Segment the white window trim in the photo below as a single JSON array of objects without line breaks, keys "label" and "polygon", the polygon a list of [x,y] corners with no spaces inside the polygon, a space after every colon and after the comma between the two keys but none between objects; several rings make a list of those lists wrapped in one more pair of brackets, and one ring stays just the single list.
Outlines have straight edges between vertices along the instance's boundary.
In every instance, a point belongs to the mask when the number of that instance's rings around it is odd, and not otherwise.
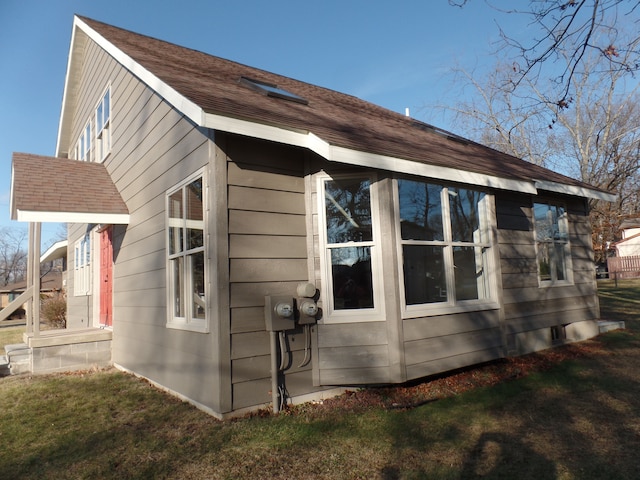
[{"label": "white window trim", "polygon": [[91,294],[92,283],[91,268],[93,261],[93,249],[91,245],[91,237],[90,233],[86,233],[83,237],[76,241],[74,247],[74,296],[87,296]]},{"label": "white window trim", "polygon": [[[330,324],[381,321],[386,320],[385,315],[383,275],[381,244],[379,199],[377,177],[374,173],[364,173],[358,174],[350,174],[338,175],[318,174],[317,179],[317,203],[319,227],[319,252],[322,283],[321,296],[321,303],[324,307],[323,321]],[[327,245],[326,227],[327,223],[324,196],[324,190],[325,182],[330,180],[351,179],[368,179],[370,183],[370,193],[372,224],[372,242],[364,242],[371,250],[372,285],[374,302],[374,308],[335,310],[333,303],[333,285],[332,266],[330,258],[331,252]],[[344,246],[360,246],[356,243],[345,243]]]},{"label": "white window trim", "polygon": [[[96,106],[94,111],[95,125],[95,158],[97,162],[103,162],[111,152],[112,138],[112,118],[113,114],[112,109],[112,102],[111,85],[108,85],[102,94],[99,101]],[[102,112],[104,112],[104,104],[108,93],[109,116],[106,122],[101,122],[102,119],[98,120],[98,111],[102,105]],[[103,148],[105,143],[107,143],[107,148]],[[103,123],[100,129],[99,128],[100,123]]]},{"label": "white window trim", "polygon": [[92,162],[92,148],[91,150],[93,140],[92,135],[93,130],[91,127],[91,121],[89,120],[85,125],[80,135],[76,144],[75,155],[76,159],[81,161],[85,161]]},{"label": "white window trim", "polygon": [[[497,246],[491,227],[495,220],[495,213],[493,208],[494,196],[483,190],[471,188],[472,190],[484,192],[485,196],[479,206],[482,219],[480,227],[484,238],[483,266],[485,270],[484,279],[486,283],[487,297],[471,300],[455,301],[452,293],[455,289],[455,276],[446,272],[447,289],[449,298],[446,302],[406,305],[403,253],[403,245],[409,245],[413,243],[421,245],[426,243],[421,241],[414,242],[402,239],[400,224],[400,203],[397,178],[393,179],[393,206],[394,222],[396,230],[396,264],[398,268],[399,290],[398,294],[400,299],[402,319],[415,318],[495,309],[499,309],[500,305],[496,298],[497,286],[497,273],[493,251]],[[446,246],[468,246],[470,242],[450,242],[446,240],[428,242],[428,244],[445,246],[444,256],[445,268],[450,271],[453,265],[453,249]],[[450,219],[450,209],[449,202],[442,201],[442,216]],[[428,179],[420,179],[419,181],[441,186],[447,189],[452,185]],[[443,221],[443,226],[445,238],[450,238],[450,221]],[[470,188],[464,185],[460,188]],[[447,194],[445,189],[443,196]]]},{"label": "white window trim", "polygon": [[[211,285],[209,279],[208,237],[206,220],[208,208],[208,184],[205,173],[206,169],[202,168],[165,192],[165,237],[166,247],[165,251],[166,259],[166,286],[167,328],[191,331],[202,333],[209,333],[209,319],[210,315],[209,302],[211,295]],[[205,319],[194,318],[190,315],[192,302],[188,302],[187,313],[186,317],[175,317],[173,310],[174,305],[172,295],[174,275],[170,260],[179,256],[187,257],[186,252],[181,255],[170,254],[169,245],[170,226],[175,226],[175,219],[169,219],[169,200],[170,196],[198,178],[202,179],[203,222],[202,223],[203,233],[204,271],[204,281],[206,286],[204,303]],[[185,223],[181,222],[181,226],[185,226]],[[196,222],[199,227],[201,222]],[[185,288],[190,290],[186,284]],[[194,249],[188,252],[193,253]]]},{"label": "white window trim", "polygon": [[[569,213],[566,204],[560,201],[556,201],[552,199],[537,199],[532,202],[531,210],[533,229],[533,236],[535,251],[536,272],[539,288],[543,288],[569,286],[574,285],[573,266],[572,262]],[[567,236],[567,241],[564,247],[565,270],[566,280],[541,280],[540,267],[538,259],[539,250],[537,236],[537,227],[535,219],[535,204],[540,204],[564,207]]]}]

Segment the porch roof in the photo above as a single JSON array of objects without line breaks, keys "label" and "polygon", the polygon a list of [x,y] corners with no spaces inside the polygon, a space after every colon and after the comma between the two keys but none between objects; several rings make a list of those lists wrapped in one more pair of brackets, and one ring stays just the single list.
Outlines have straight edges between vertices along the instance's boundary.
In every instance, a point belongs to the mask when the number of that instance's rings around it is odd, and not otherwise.
[{"label": "porch roof", "polygon": [[12,164],[11,191],[11,219],[20,221],[37,222],[90,223],[129,224],[129,213],[127,207],[103,164],[77,161],[61,158],[14,152]]}]

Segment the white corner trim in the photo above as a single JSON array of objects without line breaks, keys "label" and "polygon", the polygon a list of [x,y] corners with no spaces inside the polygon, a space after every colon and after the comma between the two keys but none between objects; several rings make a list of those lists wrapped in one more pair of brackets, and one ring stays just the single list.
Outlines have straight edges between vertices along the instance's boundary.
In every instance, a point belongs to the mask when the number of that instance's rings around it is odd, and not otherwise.
[{"label": "white corner trim", "polygon": [[18,209],[16,220],[24,222],[40,222],[44,223],[48,222],[61,223],[93,223],[116,224],[122,224],[127,225],[130,221],[130,214],[124,214],[97,213],[83,212],[67,212],[31,211]]},{"label": "white corner trim", "polygon": [[616,202],[617,195],[593,189],[547,181],[537,180],[535,184],[537,190],[544,190],[564,194],[602,200],[609,202]]}]

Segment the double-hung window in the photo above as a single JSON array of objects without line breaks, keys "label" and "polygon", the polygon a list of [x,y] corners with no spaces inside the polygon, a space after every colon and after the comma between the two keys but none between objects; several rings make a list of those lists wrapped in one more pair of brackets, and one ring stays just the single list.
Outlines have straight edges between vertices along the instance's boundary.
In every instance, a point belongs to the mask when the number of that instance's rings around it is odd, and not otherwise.
[{"label": "double-hung window", "polygon": [[571,260],[568,227],[567,209],[562,205],[550,203],[534,203],[533,210],[539,280],[541,285],[551,285],[571,282],[570,273],[571,275],[570,264]]},{"label": "double-hung window", "polygon": [[205,190],[201,171],[167,193],[167,210],[168,216],[167,227],[168,281],[168,326],[204,332],[208,331],[206,307],[207,301],[205,266],[205,241],[206,235],[204,218]]},{"label": "double-hung window", "polygon": [[83,161],[92,161],[91,152],[91,122],[88,122],[82,132],[79,138],[76,147],[75,159]]},{"label": "double-hung window", "polygon": [[327,284],[324,288],[329,318],[334,321],[346,321],[362,319],[374,320],[381,319],[382,303],[380,268],[379,238],[376,222],[376,210],[373,195],[373,177],[365,176],[342,176],[333,178],[322,178],[320,184],[320,196],[319,211],[324,228],[320,233],[322,246],[321,263]]},{"label": "double-hung window", "polygon": [[406,179],[397,179],[397,209],[399,221],[399,243],[401,248],[405,311],[407,315],[433,313],[436,309],[449,310],[491,301],[490,272],[491,259],[489,255],[491,244],[488,223],[489,196],[481,191]]},{"label": "double-hung window", "polygon": [[91,262],[91,255],[90,234],[86,233],[80,240],[76,241],[74,249],[74,296],[80,296],[89,295],[91,291],[91,274],[90,270]]},{"label": "double-hung window", "polygon": [[111,111],[110,88],[107,88],[96,109],[96,155],[97,161],[103,161],[110,151],[111,149]]}]

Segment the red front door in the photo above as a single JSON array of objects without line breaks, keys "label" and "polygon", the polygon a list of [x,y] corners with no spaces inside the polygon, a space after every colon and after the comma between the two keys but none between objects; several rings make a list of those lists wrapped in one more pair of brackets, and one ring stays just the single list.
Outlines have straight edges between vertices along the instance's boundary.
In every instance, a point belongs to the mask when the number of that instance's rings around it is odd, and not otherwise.
[{"label": "red front door", "polygon": [[100,325],[112,326],[112,296],[113,282],[112,278],[113,264],[112,231],[112,227],[108,227],[100,233]]}]

